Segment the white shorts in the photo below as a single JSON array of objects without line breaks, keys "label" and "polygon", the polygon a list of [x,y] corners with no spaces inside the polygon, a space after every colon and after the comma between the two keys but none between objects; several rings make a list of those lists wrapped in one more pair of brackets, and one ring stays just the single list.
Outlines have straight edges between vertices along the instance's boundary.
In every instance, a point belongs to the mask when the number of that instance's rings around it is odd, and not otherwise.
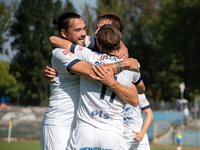
[{"label": "white shorts", "polygon": [[69,143],[74,127],[57,126],[53,125],[45,125],[43,124],[41,128],[40,142],[41,150],[66,150],[67,147]]},{"label": "white shorts", "polygon": [[128,146],[125,142],[124,137],[119,134],[115,132],[108,130],[102,130],[92,127],[78,127],[80,128],[75,128],[73,132],[72,138],[69,145],[68,150],[128,150]]},{"label": "white shorts", "polygon": [[140,144],[138,145],[130,145],[132,146],[128,149],[131,150],[151,150],[150,147],[150,145],[148,144]]}]

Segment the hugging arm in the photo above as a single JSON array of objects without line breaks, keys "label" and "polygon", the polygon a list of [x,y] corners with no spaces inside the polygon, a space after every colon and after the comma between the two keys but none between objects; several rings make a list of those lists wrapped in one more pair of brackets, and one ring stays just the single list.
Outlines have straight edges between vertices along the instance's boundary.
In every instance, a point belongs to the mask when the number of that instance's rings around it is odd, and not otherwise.
[{"label": "hugging arm", "polygon": [[131,87],[127,87],[122,85],[114,79],[113,72],[111,68],[106,67],[102,66],[97,66],[99,67],[93,67],[93,69],[96,74],[96,76],[90,76],[95,80],[97,80],[106,85],[110,87],[125,103],[129,103],[131,105],[136,107],[137,106],[139,102],[138,98],[138,94],[135,86],[133,83]]},{"label": "hugging arm", "polygon": [[135,138],[132,140],[138,140],[136,141],[141,142],[145,134],[150,126],[153,119],[153,114],[151,108],[147,108],[149,109],[145,109],[143,112],[145,113],[146,117],[142,128],[140,132],[131,131],[136,134]]}]

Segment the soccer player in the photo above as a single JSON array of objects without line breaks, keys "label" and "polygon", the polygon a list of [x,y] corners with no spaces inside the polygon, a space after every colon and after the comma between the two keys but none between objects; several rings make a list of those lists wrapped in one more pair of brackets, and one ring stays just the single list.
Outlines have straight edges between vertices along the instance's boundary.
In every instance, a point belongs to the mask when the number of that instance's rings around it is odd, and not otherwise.
[{"label": "soccer player", "polygon": [[[124,25],[123,21],[120,17],[113,13],[105,13],[97,17],[98,22],[96,26],[96,28],[95,35],[101,27],[106,24],[111,24],[118,28],[122,34],[123,28],[124,30]],[[65,49],[69,49],[69,45],[66,41],[65,39],[62,39],[58,37],[54,36],[50,37],[50,39],[53,46],[57,47],[61,47]],[[119,47],[117,52],[116,50],[116,56],[119,58],[123,58],[123,59],[127,58],[128,54],[127,56],[126,51],[127,49],[124,44],[120,41]],[[45,78],[51,81],[53,81],[52,78],[56,76],[56,71],[50,67],[47,66],[44,70],[44,74]],[[140,94],[144,93],[145,89],[145,87],[142,78],[140,78],[137,83],[135,83],[138,93]],[[91,44],[92,49],[95,49],[95,51],[99,51],[96,43],[93,43],[97,40],[92,40],[90,46]]]},{"label": "soccer player", "polygon": [[[138,98],[137,92],[135,87],[136,86],[132,87],[133,91],[132,96],[126,98],[126,95],[122,95],[127,89],[129,87],[138,80],[139,76],[134,71],[125,70],[115,76],[115,80],[110,81],[108,85],[109,87],[103,84],[93,80],[84,77],[80,77],[80,99],[78,108],[77,113],[77,122],[76,127],[73,132],[73,136],[70,143],[70,149],[86,149],[88,148],[121,150],[126,149],[126,144],[123,135],[124,131],[123,122],[123,110],[126,103],[136,106],[134,101]],[[96,36],[99,49],[101,53],[94,52],[84,47],[77,45],[71,44],[71,51],[79,58],[83,60],[92,65],[99,64],[104,64],[116,62],[121,61],[115,55],[121,38],[121,34],[119,30],[112,25],[108,24],[101,27],[98,32]],[[115,92],[117,93],[116,87],[118,87],[119,83],[125,86],[120,88],[124,92],[120,92],[116,96]]]},{"label": "soccer player", "polygon": [[[126,106],[124,110],[124,137],[131,150],[150,150],[149,141],[146,133],[153,119],[153,114],[148,101],[146,98],[145,94],[140,94],[138,95],[139,99],[139,103],[137,107],[135,107],[129,104],[126,104]],[[107,69],[101,69],[104,68],[102,65],[100,69],[98,65],[97,67],[94,68],[95,74],[99,77],[93,77],[93,79],[103,82],[105,83],[103,84],[109,84],[113,77],[109,75],[109,71],[105,70]],[[142,116],[143,112],[145,113],[146,117],[144,123],[143,122],[143,118]]]},{"label": "soccer player", "polygon": [[[79,90],[79,76],[70,74],[69,71],[85,76],[89,76],[91,74],[95,75],[92,70],[92,66],[91,66],[84,62],[79,60],[76,56],[63,49],[56,49],[51,53],[53,54],[52,61],[52,66],[59,72],[58,76],[54,78],[54,82],[50,82],[51,86],[51,95],[49,99],[49,105],[45,113],[41,129],[41,149],[44,150],[58,149],[62,150],[66,149],[67,145],[68,145],[71,134],[75,126],[75,120],[76,112],[78,104]],[[62,36],[67,39],[71,39],[73,41],[77,44],[85,45],[83,43],[86,36],[85,26],[84,22],[80,16],[76,14],[72,13],[65,13],[59,17],[54,19],[54,23],[58,24],[58,28]],[[123,93],[128,95],[129,89]],[[135,64],[135,70],[138,70],[138,66],[137,68]],[[122,65],[124,63],[117,63]],[[123,67],[120,68],[123,69]]]},{"label": "soccer player", "polygon": [[[54,82],[50,82],[51,95],[49,99],[49,104],[47,110],[44,115],[41,130],[40,140],[41,150],[57,150],[55,149],[65,150],[69,142],[70,137],[73,130],[75,126],[75,122],[76,110],[78,105],[79,91],[79,76],[75,75],[73,76],[67,72],[66,67],[74,60],[76,60],[76,57],[73,57],[65,64],[60,63],[59,61],[53,60],[53,67],[55,67],[59,73],[58,77],[54,78]],[[58,25],[58,29],[63,37],[81,45],[85,45],[84,41],[86,36],[85,24],[81,17],[77,14],[73,13],[64,13],[58,18],[54,18],[53,23]],[[67,30],[69,32],[64,32]]]},{"label": "soccer player", "polygon": [[[99,51],[98,48],[98,47],[96,44],[96,40],[94,40],[94,38],[88,36],[88,38],[85,38],[85,43],[79,43],[75,42],[78,40],[73,40],[74,38],[70,38],[70,36],[64,36],[66,34],[63,34],[64,37],[64,39],[61,39],[61,38],[54,36],[50,37],[50,42],[51,40],[52,47],[60,47],[65,48],[65,39],[67,39],[73,43],[88,47],[89,48],[93,51]],[[102,23],[108,24],[112,24],[118,28],[122,32],[124,28],[124,24],[122,19],[119,18],[116,14],[112,13],[106,13],[101,15],[97,18],[99,22],[102,21],[101,26],[99,24],[97,27],[95,33],[102,25],[105,25]],[[44,77],[49,81],[50,81],[54,82],[53,78],[57,76],[57,74],[55,70],[51,67],[51,63],[50,65],[49,63],[43,71]],[[121,59],[125,59],[128,58],[128,51],[124,44],[120,41],[120,43],[116,56]],[[75,28],[74,26],[74,28],[69,31],[72,31],[77,32],[79,28]],[[65,31],[68,32],[69,32],[68,27],[69,29],[68,25]],[[76,38],[81,38],[79,37],[75,36],[77,37]],[[72,35],[73,37],[73,34],[69,34]],[[63,29],[62,31],[64,31]]]},{"label": "soccer player", "polygon": [[[146,98],[145,94],[140,94],[138,95],[139,99],[139,103],[137,107],[132,106],[128,104],[126,104],[126,107],[124,111],[124,137],[125,139],[132,149],[137,150],[150,150],[149,141],[146,133],[153,119],[153,114],[149,103],[147,99]],[[145,113],[146,117],[144,123],[143,122],[143,118],[142,116],[143,112]]]}]

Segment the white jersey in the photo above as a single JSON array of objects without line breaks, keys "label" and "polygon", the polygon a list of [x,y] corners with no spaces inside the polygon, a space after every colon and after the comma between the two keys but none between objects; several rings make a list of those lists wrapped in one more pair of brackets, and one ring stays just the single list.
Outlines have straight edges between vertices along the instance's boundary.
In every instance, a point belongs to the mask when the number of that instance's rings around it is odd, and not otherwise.
[{"label": "white jersey", "polygon": [[[99,82],[87,78],[81,77],[80,80],[80,93],[81,97],[80,98],[79,105],[77,113],[77,127],[83,127],[92,126],[100,129],[109,130],[117,132],[123,136],[123,111],[125,106],[125,102],[124,102],[108,87]],[[75,45],[71,47],[71,51],[80,59],[87,62],[91,65],[95,65],[113,63],[121,60],[116,57],[116,56],[104,53],[100,53],[92,52],[88,49],[78,45],[76,47]],[[120,83],[125,86],[130,87],[132,83],[137,82],[140,78],[140,73],[132,72],[134,71],[125,70],[117,75],[115,75],[115,79]]]},{"label": "white jersey", "polygon": [[52,67],[57,70],[58,74],[58,75],[55,79],[54,77],[55,82],[51,82],[50,84],[51,94],[49,100],[49,104],[47,110],[44,115],[43,124],[55,125],[68,126],[75,126],[75,118],[78,105],[80,89],[79,91],[79,85],[80,77],[77,75],[71,75],[69,72],[70,68],[76,63],[80,61],[75,55],[70,52],[66,51],[65,49],[57,48],[53,50],[52,55],[51,64],[52,62]]},{"label": "white jersey", "polygon": [[[127,103],[124,112],[124,137],[128,143],[134,144],[137,145],[139,144],[139,142],[132,139],[137,135],[131,131],[133,131],[140,132],[142,128],[143,124],[143,119],[142,114],[145,109],[150,108],[150,105],[147,99],[146,98],[145,94],[140,94],[138,95],[139,101],[139,103],[137,107],[132,106],[128,104]],[[141,140],[140,144],[145,144],[149,143],[149,141],[147,135],[148,134],[145,134],[142,141]]]},{"label": "white jersey", "polygon": [[94,48],[96,43],[94,38],[90,36],[86,35],[85,40],[85,47],[89,48],[90,49]]}]

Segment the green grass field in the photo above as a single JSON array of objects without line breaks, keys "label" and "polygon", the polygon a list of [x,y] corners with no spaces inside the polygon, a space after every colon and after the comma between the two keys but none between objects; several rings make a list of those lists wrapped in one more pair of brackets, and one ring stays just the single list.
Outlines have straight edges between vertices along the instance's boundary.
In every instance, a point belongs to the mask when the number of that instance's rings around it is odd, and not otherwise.
[{"label": "green grass field", "polygon": [[0,141],[0,150],[40,150],[40,145],[39,141],[26,141],[10,142],[11,143]]},{"label": "green grass field", "polygon": [[[0,141],[0,150],[40,150],[40,145],[39,141],[21,141],[13,142],[9,143],[4,141]],[[176,150],[176,146],[174,145],[151,145],[151,150]],[[195,147],[183,146],[182,150],[199,150],[200,148],[200,147]]]}]

